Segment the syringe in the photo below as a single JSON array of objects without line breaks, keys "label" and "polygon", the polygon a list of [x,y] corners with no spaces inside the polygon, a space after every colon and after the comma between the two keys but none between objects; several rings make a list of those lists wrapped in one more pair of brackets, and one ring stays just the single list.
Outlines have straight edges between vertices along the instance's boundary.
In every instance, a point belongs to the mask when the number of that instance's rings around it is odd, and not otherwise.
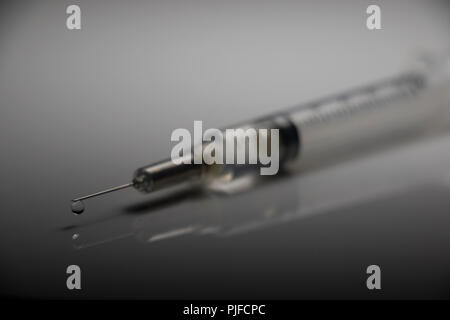
[{"label": "syringe", "polygon": [[[322,163],[326,159],[334,159],[346,155],[353,154],[367,147],[391,141],[395,138],[424,130],[440,128],[442,123],[448,124],[450,104],[450,60],[445,58],[444,62],[436,63],[424,70],[415,70],[390,79],[288,109],[282,112],[267,116],[232,128],[262,128],[279,130],[279,164],[282,169],[305,168]],[[225,176],[229,179],[257,165],[193,164],[193,152],[183,157],[191,158],[181,163],[176,163],[170,159],[136,169],[132,182],[81,197],[72,200],[72,211],[78,214],[84,211],[82,200],[130,187],[145,193],[149,193],[186,182],[198,181],[205,184]]]}]

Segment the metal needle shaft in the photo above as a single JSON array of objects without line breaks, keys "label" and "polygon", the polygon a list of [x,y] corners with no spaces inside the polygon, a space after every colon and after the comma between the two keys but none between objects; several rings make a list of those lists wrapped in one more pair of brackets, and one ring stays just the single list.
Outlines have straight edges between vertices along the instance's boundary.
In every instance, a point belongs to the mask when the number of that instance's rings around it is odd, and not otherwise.
[{"label": "metal needle shaft", "polygon": [[94,197],[108,193],[116,191],[122,189],[127,188],[131,186],[133,186],[133,182],[131,182],[126,184],[125,184],[114,187],[95,193],[81,197],[74,199],[72,199],[73,202],[82,200]]}]

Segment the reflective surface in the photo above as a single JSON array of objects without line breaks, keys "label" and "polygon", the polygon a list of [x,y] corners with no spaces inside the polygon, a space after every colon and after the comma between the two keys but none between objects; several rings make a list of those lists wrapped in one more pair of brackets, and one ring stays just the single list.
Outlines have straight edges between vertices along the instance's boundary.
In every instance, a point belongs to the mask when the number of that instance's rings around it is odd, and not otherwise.
[{"label": "reflective surface", "polygon": [[[171,148],[170,135],[174,128],[192,128],[193,120],[203,120],[208,127],[221,127],[400,72],[421,50],[438,51],[449,47],[450,11],[447,2],[382,2],[383,30],[371,33],[364,28],[366,2],[324,2],[264,1],[256,7],[253,1],[155,1],[149,2],[81,1],[82,31],[71,32],[65,28],[65,4],[55,0],[32,5],[19,2],[1,7],[0,48],[0,142],[1,148],[0,293],[7,296],[81,298],[448,298],[450,294],[450,136],[446,134],[411,141],[309,171],[256,182],[243,179],[212,193],[192,188],[143,196],[131,189],[90,200],[82,216],[72,215],[69,206],[72,198],[129,180],[135,168],[168,157]],[[366,268],[375,263],[382,269],[382,292],[366,290]],[[82,291],[66,290],[66,268],[73,263],[82,269]]]}]

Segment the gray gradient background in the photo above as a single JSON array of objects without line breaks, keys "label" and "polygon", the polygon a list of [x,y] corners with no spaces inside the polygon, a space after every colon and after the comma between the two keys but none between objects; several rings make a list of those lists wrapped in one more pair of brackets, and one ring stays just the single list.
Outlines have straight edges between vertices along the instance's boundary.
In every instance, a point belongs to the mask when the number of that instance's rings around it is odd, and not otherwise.
[{"label": "gray gradient background", "polygon": [[[165,194],[143,196],[129,190],[87,202],[87,209],[81,217],[70,214],[70,198],[129,181],[134,168],[165,158],[171,150],[170,135],[174,128],[192,127],[193,120],[203,120],[206,127],[220,127],[397,73],[408,65],[417,53],[427,50],[439,52],[450,47],[450,5],[444,1],[168,1],[14,1],[0,6],[0,198],[0,293],[5,296],[76,298],[450,298],[450,137],[445,137],[411,144],[303,175],[285,177],[238,195],[224,196],[183,193],[167,198]],[[383,30],[371,32],[365,28],[365,8],[371,3],[381,4]],[[365,268],[372,263],[382,267],[382,292],[367,291]],[[67,291],[65,268],[72,263],[82,267],[82,291]],[[67,31],[65,8],[70,4],[82,6],[82,31]],[[173,230],[179,235],[149,243],[152,236]]]}]

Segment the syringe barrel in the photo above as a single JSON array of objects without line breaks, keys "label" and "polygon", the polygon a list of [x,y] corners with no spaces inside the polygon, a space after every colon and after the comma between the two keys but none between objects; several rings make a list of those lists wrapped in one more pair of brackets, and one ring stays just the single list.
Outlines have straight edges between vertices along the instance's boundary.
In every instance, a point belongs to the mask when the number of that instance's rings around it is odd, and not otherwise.
[{"label": "syringe barrel", "polygon": [[300,137],[300,151],[294,160],[288,166],[306,168],[344,156],[349,156],[366,149],[386,145],[401,138],[419,134],[425,131],[437,129],[449,123],[450,97],[450,78],[446,70],[439,70],[439,74],[431,73],[413,73],[405,74],[399,77],[354,90],[292,109],[287,114],[288,119],[294,124]]},{"label": "syringe barrel", "polygon": [[[441,69],[431,72],[416,72],[406,73],[401,76],[292,108],[285,111],[232,127],[231,128],[279,129],[279,164],[281,168],[306,168],[345,156],[351,156],[362,150],[388,144],[398,138],[409,136],[450,123],[450,66],[447,60]],[[188,180],[202,180],[206,177],[214,177],[226,174],[234,177],[250,168],[261,167],[257,165],[236,165],[176,164],[169,159],[159,163],[140,168],[135,173],[134,185],[139,191],[150,192]],[[193,157],[190,153],[187,157]]]}]

